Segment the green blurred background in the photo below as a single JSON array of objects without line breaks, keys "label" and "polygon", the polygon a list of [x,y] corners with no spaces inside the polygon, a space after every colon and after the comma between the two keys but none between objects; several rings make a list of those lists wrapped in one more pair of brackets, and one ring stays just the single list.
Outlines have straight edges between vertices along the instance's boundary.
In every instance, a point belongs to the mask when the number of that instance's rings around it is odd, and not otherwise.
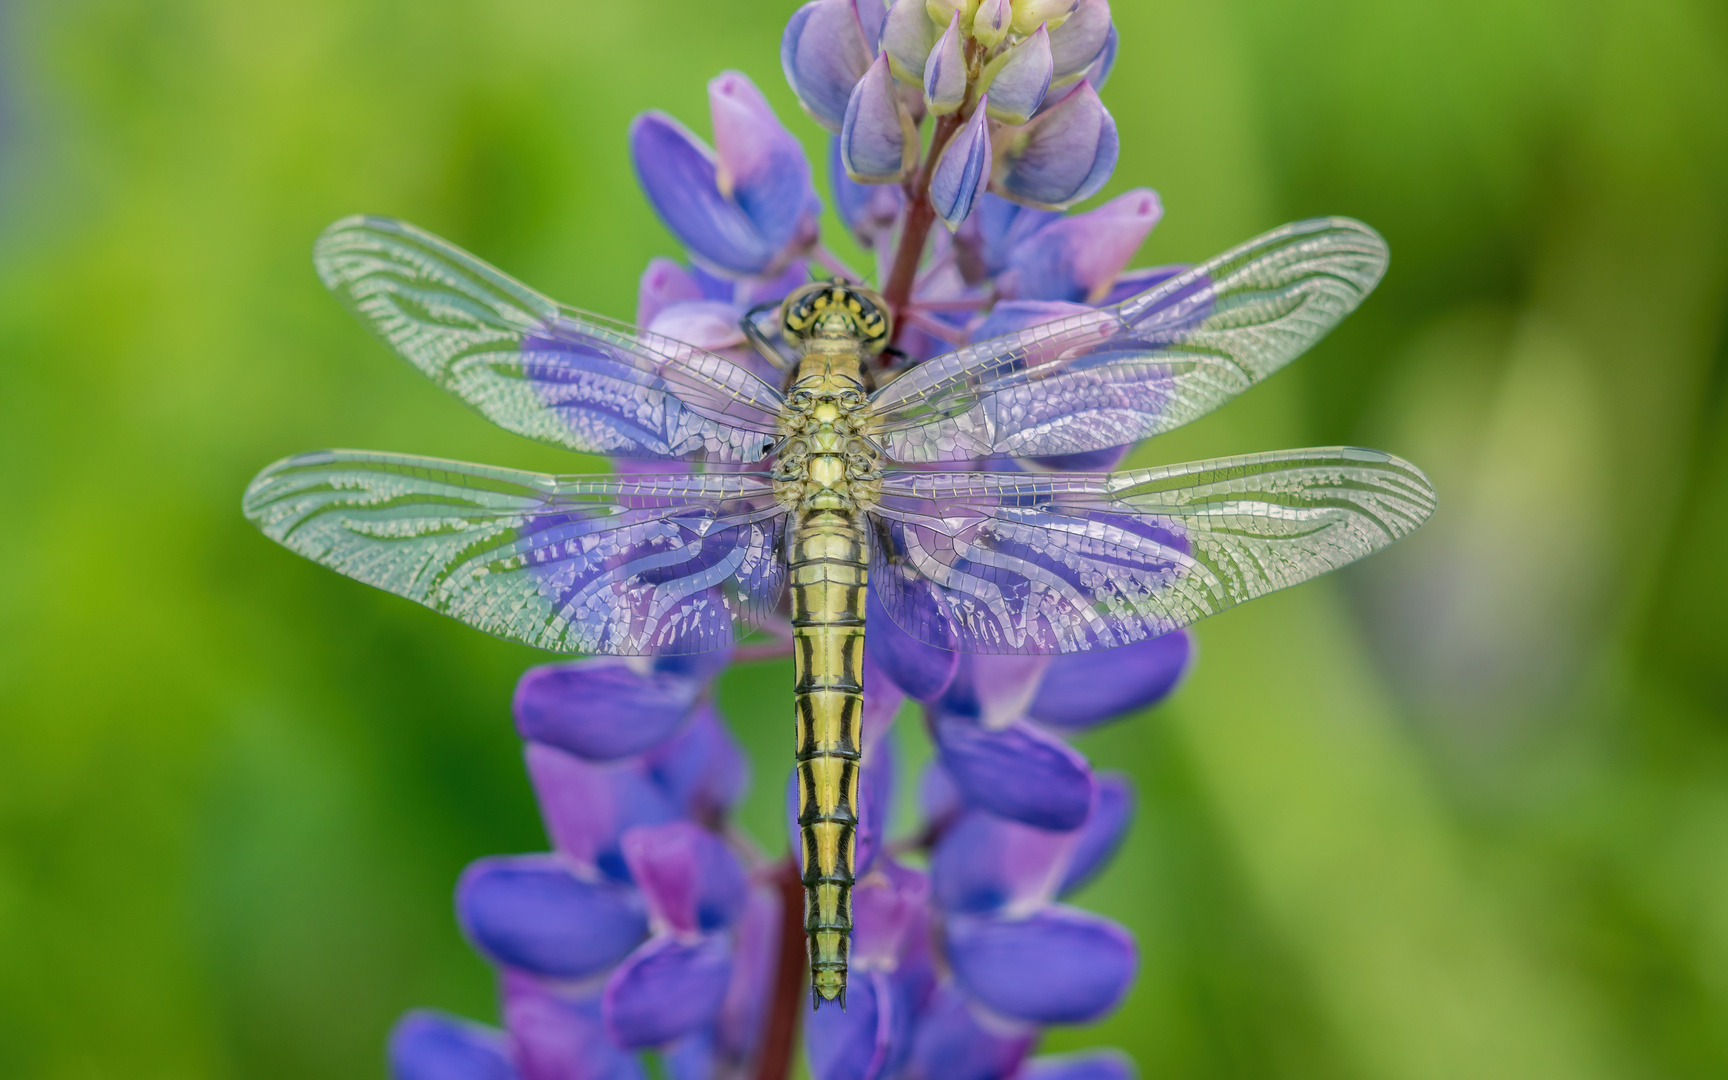
[{"label": "green blurred background", "polygon": [[[1111,190],[1153,185],[1169,211],[1138,262],[1194,260],[1289,218],[1343,212],[1378,226],[1395,253],[1388,279],[1365,307],[1303,361],[1225,411],[1137,451],[1138,463],[1341,441],[1384,447],[1423,464],[1442,491],[1441,512],[1418,536],[1368,564],[1204,623],[1198,671],[1171,703],[1089,739],[1086,749],[1137,777],[1143,804],[1125,855],[1084,900],[1137,930],[1144,966],[1128,1005],[1098,1029],[1056,1032],[1052,1044],[1127,1046],[1150,1078],[1698,1078],[1728,1075],[1728,550],[1728,9],[1717,0],[1119,1],[1122,59],[1105,95],[1124,148]],[[455,874],[478,854],[544,847],[506,708],[516,675],[541,659],[290,557],[241,521],[238,496],[258,467],[294,450],[353,445],[571,472],[597,466],[493,430],[377,347],[315,281],[307,252],[323,225],[356,210],[409,217],[581,307],[629,318],[644,261],[676,249],[635,190],[623,138],[632,113],[664,107],[706,132],[705,80],[726,66],[745,70],[818,151],[778,72],[777,37],[792,2],[526,0],[15,0],[4,8],[0,161],[0,736],[0,1076],[27,1078],[378,1077],[387,1025],[414,1004],[493,1017],[490,975],[457,936],[448,901]],[[723,697],[763,776],[748,819],[769,834],[788,747],[785,670],[770,665],[730,676]]]}]

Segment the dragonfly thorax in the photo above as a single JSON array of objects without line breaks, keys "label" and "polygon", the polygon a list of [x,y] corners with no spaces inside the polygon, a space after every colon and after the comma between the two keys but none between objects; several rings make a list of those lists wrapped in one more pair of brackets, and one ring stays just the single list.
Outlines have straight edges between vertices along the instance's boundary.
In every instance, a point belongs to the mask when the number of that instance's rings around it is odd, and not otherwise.
[{"label": "dragonfly thorax", "polygon": [[828,509],[852,512],[877,501],[881,478],[880,451],[867,436],[869,408],[862,368],[862,355],[854,348],[846,352],[806,352],[786,399],[780,427],[785,438],[774,471],[777,498],[785,505],[805,510]]}]

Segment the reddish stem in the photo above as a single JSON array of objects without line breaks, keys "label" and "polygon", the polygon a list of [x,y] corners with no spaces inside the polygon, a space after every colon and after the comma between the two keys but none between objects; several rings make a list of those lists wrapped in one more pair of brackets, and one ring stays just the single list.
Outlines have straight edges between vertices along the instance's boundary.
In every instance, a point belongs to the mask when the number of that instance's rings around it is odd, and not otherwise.
[{"label": "reddish stem", "polygon": [[790,856],[777,868],[774,879],[780,890],[782,908],[781,925],[775,980],[754,1080],[786,1080],[790,1075],[799,1022],[806,996],[806,957],[804,915],[804,892],[795,856]]},{"label": "reddish stem", "polygon": [[907,206],[898,249],[882,294],[892,311],[899,313],[909,302],[924,247],[936,216],[929,199],[929,185],[935,165],[947,143],[964,123],[960,112],[939,118],[933,131],[931,144],[926,160],[907,188]]}]

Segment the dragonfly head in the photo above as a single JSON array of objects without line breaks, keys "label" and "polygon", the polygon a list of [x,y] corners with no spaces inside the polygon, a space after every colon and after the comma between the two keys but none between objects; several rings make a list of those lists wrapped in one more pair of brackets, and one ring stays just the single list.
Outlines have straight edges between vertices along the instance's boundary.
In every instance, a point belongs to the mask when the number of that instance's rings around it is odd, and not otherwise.
[{"label": "dragonfly head", "polygon": [[788,296],[782,306],[782,323],[785,335],[789,340],[802,344],[821,342],[844,343],[870,354],[879,353],[889,342],[891,321],[887,304],[873,291],[835,279],[802,287]]}]

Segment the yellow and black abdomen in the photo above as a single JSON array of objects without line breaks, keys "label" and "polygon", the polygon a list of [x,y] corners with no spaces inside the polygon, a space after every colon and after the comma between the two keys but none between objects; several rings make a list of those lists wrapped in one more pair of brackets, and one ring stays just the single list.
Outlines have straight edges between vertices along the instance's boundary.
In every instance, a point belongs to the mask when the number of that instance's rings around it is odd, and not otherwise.
[{"label": "yellow and black abdomen", "polygon": [[844,999],[851,925],[851,892],[855,874],[855,836],[858,823],[858,785],[862,754],[862,691],[868,551],[861,513],[856,507],[804,509],[795,525],[789,569],[795,648],[795,692],[799,823],[806,904],[805,921],[816,1001]]}]

